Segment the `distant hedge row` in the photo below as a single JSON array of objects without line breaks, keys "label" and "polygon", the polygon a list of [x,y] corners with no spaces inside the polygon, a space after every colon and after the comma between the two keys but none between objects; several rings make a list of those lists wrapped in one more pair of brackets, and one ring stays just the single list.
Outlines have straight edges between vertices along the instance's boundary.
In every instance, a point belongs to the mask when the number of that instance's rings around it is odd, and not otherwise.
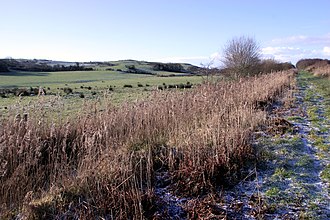
[{"label": "distant hedge row", "polygon": [[67,71],[90,71],[94,69],[92,68],[79,65],[79,63],[76,63],[76,65],[65,66],[63,65],[48,65],[44,63],[38,63],[37,61],[33,60],[28,60],[20,61],[13,59],[4,59],[0,60],[0,72],[8,72],[9,70],[10,69],[22,71],[45,72]]}]

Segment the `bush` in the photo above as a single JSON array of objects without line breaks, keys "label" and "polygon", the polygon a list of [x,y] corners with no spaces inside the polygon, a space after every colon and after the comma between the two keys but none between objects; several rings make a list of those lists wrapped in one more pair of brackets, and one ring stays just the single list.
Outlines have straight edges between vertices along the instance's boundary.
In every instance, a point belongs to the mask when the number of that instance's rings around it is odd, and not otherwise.
[{"label": "bush", "polygon": [[29,96],[32,94],[26,89],[15,89],[14,92],[15,95],[18,96]]},{"label": "bush", "polygon": [[79,96],[81,98],[85,98],[85,95],[82,93],[80,93]]},{"label": "bush", "polygon": [[185,87],[185,85],[181,83],[182,84],[178,84],[177,87],[178,88],[180,89],[184,89]]},{"label": "bush", "polygon": [[70,87],[66,87],[62,90],[67,94],[69,94],[73,92],[73,91]]},{"label": "bush", "polygon": [[129,84],[126,84],[122,87],[127,88],[133,88],[133,86]]},{"label": "bush", "polygon": [[136,69],[135,65],[125,65],[125,67],[129,70],[136,70]]},{"label": "bush", "polygon": [[192,84],[187,84],[186,83],[185,88],[188,89],[192,88]]}]

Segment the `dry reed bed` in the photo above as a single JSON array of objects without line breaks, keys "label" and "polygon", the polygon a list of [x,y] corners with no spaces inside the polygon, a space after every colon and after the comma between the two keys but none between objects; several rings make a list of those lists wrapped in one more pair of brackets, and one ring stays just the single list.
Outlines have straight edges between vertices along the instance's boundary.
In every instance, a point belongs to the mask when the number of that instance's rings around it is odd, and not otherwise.
[{"label": "dry reed bed", "polygon": [[313,71],[314,75],[316,76],[325,77],[330,79],[330,66],[329,64],[327,65],[315,68]]},{"label": "dry reed bed", "polygon": [[250,144],[253,130],[260,124],[265,122],[266,112],[260,109],[260,103],[270,103],[283,95],[293,83],[294,73],[290,71],[275,73],[233,82],[223,82],[205,84],[188,92],[156,92],[148,100],[124,104],[119,107],[108,106],[105,110],[99,112],[96,106],[94,113],[79,115],[73,120],[50,122],[39,114],[30,114],[28,120],[15,120],[14,116],[0,122],[0,190],[1,217],[5,217],[5,213],[20,213],[27,218],[54,218],[59,216],[67,218],[80,218],[105,217],[125,219],[143,217],[147,211],[151,211],[154,200],[155,172],[165,170],[171,174],[173,186],[177,187],[177,193],[188,195],[197,195],[222,184],[229,184],[237,178],[240,169],[247,159],[253,158],[253,150]]},{"label": "dry reed bed", "polygon": [[328,61],[321,61],[319,62],[318,62],[305,68],[305,70],[312,73],[316,76],[328,78],[330,79],[330,64],[328,64]]}]

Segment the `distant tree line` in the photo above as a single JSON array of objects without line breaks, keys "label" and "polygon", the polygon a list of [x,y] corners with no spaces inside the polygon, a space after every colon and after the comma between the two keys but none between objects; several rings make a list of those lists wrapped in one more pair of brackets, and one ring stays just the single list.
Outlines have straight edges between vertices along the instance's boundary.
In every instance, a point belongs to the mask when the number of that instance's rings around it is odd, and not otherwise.
[{"label": "distant tree line", "polygon": [[57,65],[50,65],[43,63],[38,63],[37,61],[33,60],[26,60],[20,61],[22,60],[8,59],[1,59],[0,62],[0,72],[7,72],[10,70],[26,71],[37,72],[47,72],[68,71],[89,71],[93,70],[93,68],[82,66],[77,63],[74,65],[65,66],[56,64]]},{"label": "distant tree line", "polygon": [[153,70],[158,71],[177,72],[180,73],[185,73],[187,72],[181,64],[175,63],[157,63],[153,66]]},{"label": "distant tree line", "polygon": [[128,69],[125,71],[121,71],[127,73],[140,74],[155,75],[155,74],[146,70],[137,68],[136,67],[135,65],[126,65],[124,66]]},{"label": "distant tree line", "polygon": [[0,72],[8,72],[9,71],[7,63],[3,60],[0,60]]},{"label": "distant tree line", "polygon": [[274,72],[279,71],[289,70],[290,69],[295,68],[295,67],[292,63],[286,62],[280,62],[273,59],[263,59],[259,61],[258,68],[259,72],[266,73]]}]

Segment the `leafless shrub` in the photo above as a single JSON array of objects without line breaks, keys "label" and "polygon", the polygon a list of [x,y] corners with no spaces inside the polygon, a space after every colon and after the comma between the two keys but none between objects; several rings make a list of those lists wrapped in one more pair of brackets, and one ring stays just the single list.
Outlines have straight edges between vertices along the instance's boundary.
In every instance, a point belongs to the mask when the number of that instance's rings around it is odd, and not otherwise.
[{"label": "leafless shrub", "polygon": [[257,74],[259,71],[260,51],[260,47],[256,41],[250,37],[243,36],[235,38],[229,40],[223,51],[223,56],[224,56],[223,60],[224,68],[228,70],[232,74],[237,76],[242,75],[244,76]]}]

